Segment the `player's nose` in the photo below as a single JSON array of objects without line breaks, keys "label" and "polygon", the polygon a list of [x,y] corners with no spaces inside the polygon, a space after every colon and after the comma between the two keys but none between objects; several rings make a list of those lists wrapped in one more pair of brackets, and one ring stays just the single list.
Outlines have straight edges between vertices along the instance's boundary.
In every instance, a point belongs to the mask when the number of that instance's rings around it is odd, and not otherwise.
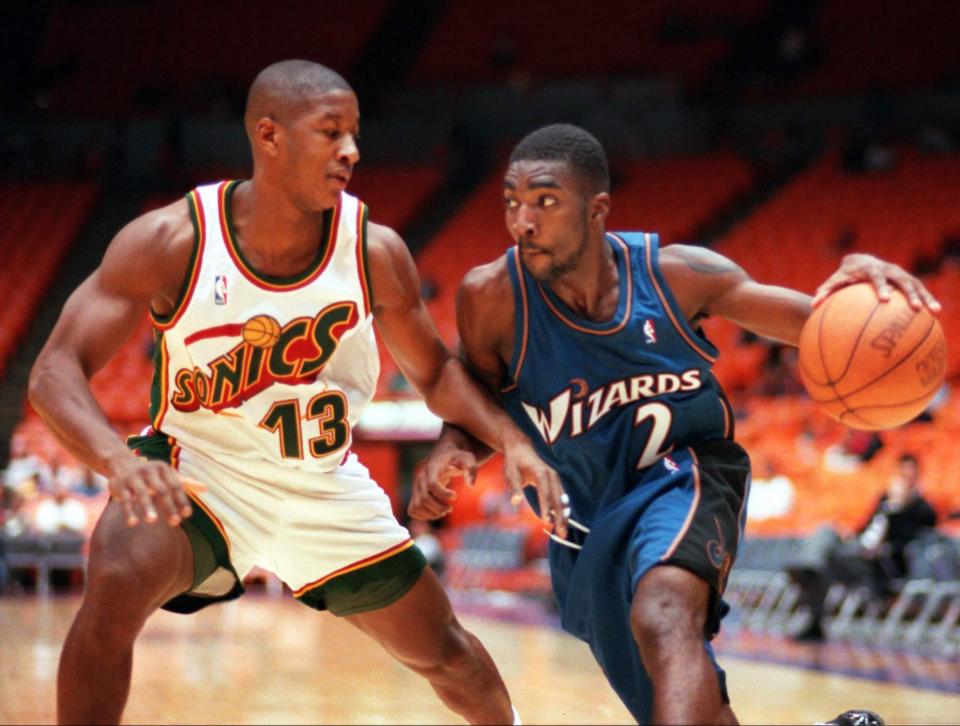
[{"label": "player's nose", "polygon": [[347,163],[351,165],[355,164],[359,161],[360,157],[359,147],[353,134],[345,134],[342,138],[341,146],[339,150],[338,157],[342,162]]},{"label": "player's nose", "polygon": [[534,214],[524,205],[520,205],[512,222],[512,230],[517,238],[524,237],[532,237],[536,236],[537,230],[536,220]]}]

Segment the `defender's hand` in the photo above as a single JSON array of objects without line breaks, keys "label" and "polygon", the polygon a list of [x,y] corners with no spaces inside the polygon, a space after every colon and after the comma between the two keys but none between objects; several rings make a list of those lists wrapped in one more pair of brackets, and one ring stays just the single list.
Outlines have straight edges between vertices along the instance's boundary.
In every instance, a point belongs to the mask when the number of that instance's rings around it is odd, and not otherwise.
[{"label": "defender's hand", "polygon": [[876,290],[879,300],[884,302],[888,300],[894,287],[902,291],[913,308],[920,311],[924,306],[934,313],[940,312],[940,304],[927,289],[921,281],[895,264],[889,263],[868,254],[856,253],[847,255],[843,259],[840,268],[819,287],[813,299],[814,308],[821,303],[830,293],[854,283],[866,281],[871,282]]},{"label": "defender's hand", "polygon": [[569,499],[563,490],[559,475],[538,456],[530,443],[522,442],[504,448],[504,476],[507,483],[514,491],[514,501],[523,498],[522,489],[525,485],[536,487],[539,502],[540,514],[548,529],[552,528],[559,537],[565,538],[568,532],[567,523],[570,512]]},{"label": "defender's hand", "polygon": [[448,486],[453,479],[463,476],[469,485],[473,485],[478,467],[474,453],[452,446],[441,445],[435,448],[418,470],[413,483],[411,499],[407,510],[409,515],[415,519],[428,520],[437,519],[449,513],[457,496],[456,492]]},{"label": "defender's hand", "polygon": [[192,508],[184,489],[190,488],[199,492],[206,488],[198,482],[181,477],[174,469],[164,462],[138,459],[134,459],[108,478],[110,495],[123,505],[128,526],[137,526],[142,520],[152,525],[161,515],[170,527],[179,525],[182,519],[190,516]]}]

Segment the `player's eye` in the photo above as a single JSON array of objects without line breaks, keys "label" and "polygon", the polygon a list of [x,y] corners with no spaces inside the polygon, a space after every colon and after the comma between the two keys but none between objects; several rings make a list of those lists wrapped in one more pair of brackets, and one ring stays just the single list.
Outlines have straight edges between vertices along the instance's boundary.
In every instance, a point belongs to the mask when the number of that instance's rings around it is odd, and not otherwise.
[{"label": "player's eye", "polygon": [[550,207],[555,206],[558,202],[557,198],[550,195],[546,195],[539,198],[539,203],[541,207]]},{"label": "player's eye", "polygon": [[512,210],[516,209],[519,205],[518,201],[513,198],[505,198],[504,201],[505,206],[508,210]]}]

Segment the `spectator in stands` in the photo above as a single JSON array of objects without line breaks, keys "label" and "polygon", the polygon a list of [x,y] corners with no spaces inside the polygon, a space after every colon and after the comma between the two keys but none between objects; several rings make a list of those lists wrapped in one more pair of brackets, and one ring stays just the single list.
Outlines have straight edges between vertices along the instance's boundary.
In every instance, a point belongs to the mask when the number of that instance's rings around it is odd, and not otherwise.
[{"label": "spectator in stands", "polygon": [[883,440],[876,432],[851,430],[844,440],[827,448],[824,454],[824,464],[827,469],[840,472],[849,472],[857,470],[861,465],[870,461],[884,446]]},{"label": "spectator in stands", "polygon": [[50,468],[36,456],[28,452],[25,440],[19,436],[14,436],[11,441],[11,457],[8,465],[3,474],[3,485],[18,491],[33,484],[42,489],[50,478]]},{"label": "spectator in stands", "polygon": [[36,530],[43,534],[52,535],[66,532],[81,533],[85,531],[88,519],[87,512],[81,502],[71,496],[65,487],[57,486],[51,496],[44,498],[37,507],[34,517],[34,522]]},{"label": "spectator in stands", "polygon": [[25,498],[22,493],[13,487],[3,486],[0,490],[1,501],[0,502],[0,525],[2,525],[2,536],[9,538],[18,537],[28,532],[30,528],[30,522],[24,511]]},{"label": "spectator in stands", "polygon": [[809,606],[811,618],[809,624],[793,637],[800,641],[817,641],[823,639],[822,619],[827,591],[834,582],[868,586],[876,599],[887,599],[891,594],[891,581],[907,574],[905,552],[907,545],[936,525],[936,513],[919,490],[919,461],[915,455],[907,453],[900,456],[897,469],[864,525],[853,538],[841,539],[832,528],[821,529],[804,543],[797,561],[787,567],[787,571],[791,578],[801,589],[800,603]]},{"label": "spectator in stands", "polygon": [[78,483],[71,487],[70,491],[81,497],[90,498],[95,498],[101,496],[105,491],[106,487],[105,485],[106,481],[104,477],[89,469],[85,469],[83,473],[82,478]]}]

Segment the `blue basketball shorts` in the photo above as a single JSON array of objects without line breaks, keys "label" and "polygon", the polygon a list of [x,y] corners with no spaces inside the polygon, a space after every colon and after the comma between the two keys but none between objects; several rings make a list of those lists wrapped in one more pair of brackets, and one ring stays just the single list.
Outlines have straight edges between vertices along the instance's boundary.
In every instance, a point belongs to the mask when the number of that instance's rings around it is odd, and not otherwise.
[{"label": "blue basketball shorts", "polygon": [[719,632],[720,623],[728,608],[721,597],[742,536],[750,477],[750,463],[746,452],[735,442],[718,439],[676,451],[641,472],[628,493],[599,510],[587,533],[573,531],[568,539],[582,548],[577,550],[552,541],[550,547],[551,575],[564,629],[587,642],[616,693],[639,722],[649,722],[652,708],[652,683],[644,670],[630,624],[632,597],[641,578],[657,565],[669,565],[686,569],[704,580],[712,591],[704,631],[704,647],[717,672],[722,695],[728,701],[723,670],[717,664],[709,641]]}]

